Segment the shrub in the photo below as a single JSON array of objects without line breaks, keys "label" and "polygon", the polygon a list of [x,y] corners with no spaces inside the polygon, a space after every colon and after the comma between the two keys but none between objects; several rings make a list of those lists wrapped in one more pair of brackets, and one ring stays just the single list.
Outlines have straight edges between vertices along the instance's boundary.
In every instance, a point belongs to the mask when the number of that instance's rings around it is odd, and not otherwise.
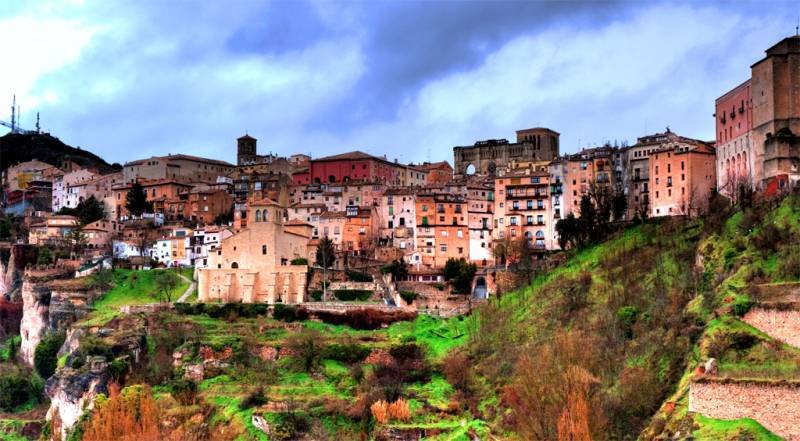
[{"label": "shrub", "polygon": [[348,271],[347,276],[348,280],[356,282],[373,282],[373,277],[370,275],[362,272],[356,271]]},{"label": "shrub", "polygon": [[436,282],[431,284],[433,287],[440,291],[444,291],[446,289],[446,285],[440,282]]},{"label": "shrub", "polygon": [[310,423],[307,415],[296,412],[284,412],[276,415],[277,423],[273,425],[270,435],[270,439],[279,440],[291,440],[297,438],[298,435],[308,430]]},{"label": "shrub", "polygon": [[381,310],[370,308],[363,308],[359,309],[349,310],[345,312],[319,311],[315,313],[316,317],[326,323],[337,325],[347,325],[354,329],[363,330],[374,330],[386,325],[399,321],[410,321],[416,319],[416,313],[411,311],[397,310],[393,311]]},{"label": "shrub", "polygon": [[125,376],[130,370],[130,365],[128,361],[127,357],[121,357],[113,360],[109,365],[109,369],[112,377],[116,382],[121,383]]},{"label": "shrub", "polygon": [[778,266],[776,272],[779,279],[786,280],[793,280],[800,279],[800,247],[788,245],[781,248],[778,258]]},{"label": "shrub", "polygon": [[240,402],[239,408],[242,410],[248,409],[254,407],[258,407],[263,405],[267,403],[267,399],[265,395],[264,390],[261,386],[255,390],[249,393],[241,403]]},{"label": "shrub", "polygon": [[321,290],[314,290],[309,292],[309,295],[313,301],[321,301],[323,296],[323,291]]},{"label": "shrub", "polygon": [[442,371],[446,379],[452,386],[468,395],[471,391],[473,382],[470,369],[470,364],[466,354],[459,352],[453,352],[445,358]]},{"label": "shrub", "polygon": [[304,265],[308,265],[308,259],[300,257],[299,258],[295,258],[290,261],[291,265],[296,265],[300,266]]},{"label": "shrub", "polygon": [[385,424],[389,422],[389,418],[388,409],[389,406],[387,402],[383,400],[380,400],[375,402],[370,406],[370,410],[372,415],[379,424]]},{"label": "shrub", "polygon": [[342,301],[365,301],[371,297],[374,292],[369,290],[347,289],[342,289],[340,290],[335,290],[334,294],[336,298]]},{"label": "shrub", "polygon": [[325,349],[323,357],[334,360],[346,363],[355,363],[363,360],[370,354],[370,348],[362,345],[351,343],[340,344],[337,343],[328,345]]},{"label": "shrub", "polygon": [[27,402],[31,397],[33,393],[33,387],[30,380],[30,375],[15,367],[3,369],[0,373],[0,410],[10,412],[15,408]]},{"label": "shrub", "polygon": [[381,268],[381,272],[384,274],[390,273],[396,281],[399,278],[404,277],[408,275],[408,266],[406,262],[402,259],[395,259],[389,264]]},{"label": "shrub", "polygon": [[172,391],[172,395],[181,405],[192,405],[196,403],[197,389],[197,385],[194,381],[182,378],[173,380],[170,384]]},{"label": "shrub", "polygon": [[321,335],[317,332],[307,332],[299,334],[293,334],[287,339],[286,344],[288,348],[299,365],[299,370],[306,372],[310,372],[320,364],[322,358],[323,340]]},{"label": "shrub", "polygon": [[402,421],[408,421],[411,419],[410,408],[408,402],[402,399],[399,399],[394,402],[388,406],[388,413],[391,418],[395,420]]},{"label": "shrub", "polygon": [[49,248],[45,247],[40,247],[37,259],[37,264],[42,265],[48,265],[53,263],[54,257],[53,253]]},{"label": "shrub", "polygon": [[404,301],[409,304],[413,303],[416,298],[418,297],[417,293],[409,291],[401,291],[399,294]]},{"label": "shrub", "polygon": [[96,407],[84,430],[83,441],[104,441],[109,440],[130,441],[164,439],[161,432],[163,420],[165,416],[162,408],[154,398],[151,389],[147,386],[138,385],[127,388],[121,393],[118,386],[113,383],[109,387],[109,398],[96,404]]},{"label": "shrub", "polygon": [[308,317],[308,313],[306,309],[292,305],[276,304],[273,310],[273,319],[280,320],[286,322],[290,322],[306,320]]},{"label": "shrub", "polygon": [[474,276],[477,271],[477,267],[474,263],[470,263],[462,258],[459,259],[451,258],[447,260],[444,269],[444,274],[445,280],[449,281],[453,289],[453,293],[460,294],[470,294],[472,283]]},{"label": "shrub", "polygon": [[734,315],[738,317],[742,317],[747,314],[747,313],[756,303],[748,299],[737,299],[731,306],[731,310]]},{"label": "shrub", "polygon": [[35,369],[40,376],[45,379],[53,375],[57,366],[57,355],[58,351],[65,341],[65,333],[52,333],[44,336],[35,349],[34,358],[34,365]]},{"label": "shrub", "polygon": [[618,321],[621,329],[626,338],[629,339],[633,337],[633,326],[637,320],[639,313],[638,309],[632,306],[625,306],[618,309],[617,314]]}]

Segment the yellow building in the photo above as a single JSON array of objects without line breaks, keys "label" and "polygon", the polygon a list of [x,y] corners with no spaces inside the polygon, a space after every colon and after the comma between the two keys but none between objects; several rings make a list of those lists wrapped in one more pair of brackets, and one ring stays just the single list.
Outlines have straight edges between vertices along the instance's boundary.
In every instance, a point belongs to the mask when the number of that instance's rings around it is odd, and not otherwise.
[{"label": "yellow building", "polygon": [[286,303],[302,303],[305,299],[308,265],[291,265],[293,259],[307,256],[307,247],[312,231],[312,226],[304,223],[283,224],[283,207],[270,200],[250,203],[251,221],[240,232],[222,241],[220,247],[208,255],[208,266],[198,271],[198,295],[201,302]]}]

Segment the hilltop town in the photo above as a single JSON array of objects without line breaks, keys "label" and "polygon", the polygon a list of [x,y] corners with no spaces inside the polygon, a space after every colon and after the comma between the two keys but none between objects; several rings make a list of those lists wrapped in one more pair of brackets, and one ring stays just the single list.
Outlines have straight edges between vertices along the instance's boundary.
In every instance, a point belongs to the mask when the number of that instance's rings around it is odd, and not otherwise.
[{"label": "hilltop town", "polygon": [[[567,154],[557,127],[516,128],[514,139],[489,139],[453,148],[452,161],[408,163],[355,150],[327,156],[259,154],[258,140],[249,133],[230,141],[237,163],[183,153],[134,159],[114,166],[93,158],[51,154],[3,165],[0,258],[0,337],[21,365],[40,372],[47,416],[35,412],[38,397],[1,409],[8,412],[30,401],[31,420],[58,422],[29,432],[65,440],[75,427],[101,440],[83,408],[98,395],[128,384],[148,384],[186,406],[168,374],[137,374],[139,355],[150,351],[145,363],[161,363],[192,382],[193,393],[205,394],[215,411],[186,410],[188,416],[172,415],[171,439],[230,439],[261,439],[318,438],[296,423],[290,436],[275,435],[298,407],[311,416],[316,408],[304,394],[290,400],[285,390],[263,402],[256,391],[253,406],[226,413],[218,387],[240,384],[243,377],[230,372],[239,351],[279,367],[266,384],[279,382],[280,359],[297,357],[304,344],[314,346],[301,381],[349,381],[355,361],[377,366],[390,357],[402,384],[417,384],[410,409],[404,388],[378,399],[351,383],[322,414],[332,418],[327,436],[367,432],[380,439],[414,439],[456,433],[469,440],[509,430],[528,440],[528,428],[496,413],[529,399],[506,392],[499,402],[493,382],[523,361],[529,369],[545,368],[530,359],[489,366],[501,347],[483,347],[490,335],[509,345],[526,341],[491,315],[527,310],[507,303],[537,286],[557,291],[555,276],[584,287],[605,282],[608,289],[637,274],[600,275],[604,262],[593,276],[578,253],[607,247],[625,271],[637,272],[623,256],[652,245],[653,252],[674,252],[708,231],[713,217],[764,204],[778,212],[800,183],[800,37],[778,41],[752,68],[752,77],[715,100],[715,140],[702,140],[671,130],[645,134],[629,145],[600,145]],[[693,361],[711,373],[729,353],[718,351],[700,361],[685,357],[707,327],[690,337],[685,329],[739,316],[738,304],[755,305],[758,298],[727,294],[720,305],[674,296],[657,306],[646,300],[622,300],[612,315],[628,325],[619,335],[649,335],[648,345],[663,338],[677,354],[662,363],[653,394],[653,400],[637,410],[635,425],[598,430],[637,431],[658,440],[690,433],[672,413],[675,406],[692,406],[706,418],[730,419],[723,406],[697,391],[690,405],[676,391],[692,382]],[[642,329],[644,307],[669,309],[675,317],[696,317],[698,322],[653,325],[675,330],[669,339]],[[3,154],[55,140],[50,134],[13,131],[0,139]],[[787,439],[800,439],[800,427],[745,411],[734,418],[748,417]],[[304,331],[298,322],[335,340],[339,352],[332,356],[316,343],[283,334]],[[181,335],[163,358],[156,358],[154,325]],[[354,405],[387,430],[373,432],[345,421],[363,421],[339,408]],[[564,307],[561,324],[573,320],[593,306],[584,297]],[[193,438],[183,431],[195,414],[218,425]],[[797,314],[786,314],[780,341],[796,345]],[[705,255],[706,263],[733,258],[745,249],[734,245]],[[425,358],[410,341],[418,342],[435,368],[409,380]],[[53,369],[40,371],[37,356],[52,344]],[[453,373],[462,345],[461,362],[475,366],[469,380]],[[796,364],[784,381],[792,384],[781,400],[797,398]],[[463,319],[472,313],[486,329],[477,337]],[[674,264],[690,274],[699,264],[681,254]],[[545,339],[577,346],[571,334],[557,333]],[[723,285],[732,274],[720,272],[702,288]],[[776,344],[786,361],[797,363],[796,350]],[[409,321],[432,332],[424,336],[400,328]],[[640,262],[642,275],[673,273]],[[693,383],[697,389],[722,386],[707,378]],[[743,235],[762,234],[761,218]],[[438,396],[441,383],[460,398]],[[721,225],[713,240],[732,240]],[[595,376],[585,389],[605,387]],[[212,418],[216,411],[225,415],[227,426]],[[786,311],[795,311],[796,300],[785,300]],[[798,221],[796,208],[790,208],[790,224]],[[631,239],[629,251],[614,248]],[[797,282],[791,273],[780,282]]]}]

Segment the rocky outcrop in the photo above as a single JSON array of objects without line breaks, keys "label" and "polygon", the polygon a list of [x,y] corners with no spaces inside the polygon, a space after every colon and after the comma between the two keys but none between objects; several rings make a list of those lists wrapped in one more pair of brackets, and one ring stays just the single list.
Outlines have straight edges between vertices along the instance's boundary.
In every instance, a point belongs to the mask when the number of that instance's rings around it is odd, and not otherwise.
[{"label": "rocky outcrop", "polygon": [[[111,376],[108,366],[110,361],[102,357],[87,357],[86,361],[80,369],[65,367],[58,370],[46,383],[45,392],[51,401],[47,417],[49,421],[57,420],[61,431],[61,439],[65,439],[85,410],[92,408],[96,396],[100,393],[106,393]],[[139,316],[126,316],[112,320],[104,327],[95,329],[81,328],[70,328],[67,332],[67,337],[60,351],[60,355],[67,354],[67,366],[71,366],[82,339],[91,334],[101,338],[111,347],[111,352],[118,355],[117,359],[128,359],[134,366],[139,362],[145,343],[146,327],[145,320]]]},{"label": "rocky outcrop", "polygon": [[49,317],[49,308],[51,296],[50,288],[44,283],[33,278],[26,278],[22,285],[23,313],[20,328],[21,339],[20,354],[23,361],[30,366],[33,366],[35,348],[43,337],[47,328]]},{"label": "rocky outcrop", "polygon": [[22,283],[24,270],[27,265],[36,263],[38,255],[38,249],[36,246],[20,244],[14,244],[6,248],[0,248],[0,295],[3,295],[9,302],[21,302],[21,295],[20,290]]},{"label": "rocky outcrop", "polygon": [[61,434],[54,434],[54,438],[64,440],[69,432],[79,420],[85,410],[93,408],[95,397],[101,393],[107,394],[107,388],[111,377],[105,361],[102,357],[90,357],[87,363],[88,369],[75,370],[70,368],[63,368],[56,372],[46,383],[45,392],[51,401],[50,407],[47,414],[47,419],[51,421],[55,419],[59,422],[58,426],[61,430]]}]

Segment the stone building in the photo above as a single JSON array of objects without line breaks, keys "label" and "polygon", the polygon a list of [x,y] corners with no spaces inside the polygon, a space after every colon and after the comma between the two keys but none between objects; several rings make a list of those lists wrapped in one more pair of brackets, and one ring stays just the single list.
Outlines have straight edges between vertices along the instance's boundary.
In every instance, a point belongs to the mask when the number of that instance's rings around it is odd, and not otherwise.
[{"label": "stone building", "polygon": [[454,147],[454,167],[456,179],[457,178],[473,173],[485,175],[496,175],[499,169],[507,169],[511,161],[550,161],[559,156],[559,133],[546,128],[531,128],[533,129],[518,130],[516,142],[512,143],[505,139],[494,139],[476,142],[473,146],[462,146]]},{"label": "stone building", "polygon": [[246,134],[245,135],[237,139],[237,166],[247,166],[259,164],[270,164],[279,158],[271,153],[267,155],[257,155],[257,139]]},{"label": "stone building", "polygon": [[427,193],[417,195],[415,203],[417,236],[416,251],[412,264],[417,266],[421,265],[430,268],[443,268],[449,258],[461,258],[469,260],[469,232],[467,202],[463,196],[455,194],[435,194]]},{"label": "stone building", "polygon": [[784,39],[766,50],[766,56],[751,66],[751,78],[717,99],[716,104],[716,138],[718,151],[716,161],[717,184],[722,192],[726,192],[730,180],[750,184],[757,188],[767,188],[771,186],[778,189],[794,186],[800,179],[800,144],[796,141],[800,132],[800,36],[795,35]]},{"label": "stone building", "polygon": [[218,176],[226,176],[233,172],[235,167],[231,164],[223,161],[181,154],[175,154],[166,156],[154,157],[128,162],[123,167],[124,182],[132,183],[138,180],[163,180],[170,179],[185,182],[199,182],[216,183]]},{"label": "stone building", "polygon": [[711,191],[716,186],[716,177],[715,152],[712,146],[697,140],[693,145],[669,145],[650,153],[649,166],[650,192],[651,201],[650,212],[651,217],[665,216],[686,215],[694,216],[705,212]]},{"label": "stone building", "polygon": [[207,267],[198,270],[198,299],[203,302],[286,303],[302,303],[305,299],[308,265],[291,265],[293,259],[307,256],[307,245],[311,236],[311,226],[306,224],[284,225],[282,207],[272,201],[266,200],[251,203],[253,218],[246,228],[222,241],[216,252],[209,253]]}]

